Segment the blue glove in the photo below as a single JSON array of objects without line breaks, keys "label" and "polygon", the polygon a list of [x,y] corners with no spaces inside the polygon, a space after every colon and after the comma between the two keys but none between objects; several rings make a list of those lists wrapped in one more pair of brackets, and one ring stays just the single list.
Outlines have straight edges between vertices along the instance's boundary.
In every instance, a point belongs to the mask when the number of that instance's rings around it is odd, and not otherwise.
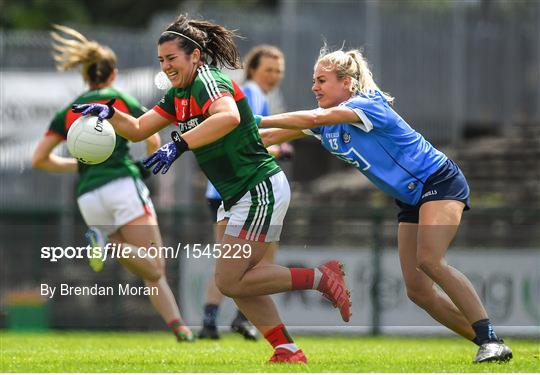
[{"label": "blue glove", "polygon": [[173,162],[183,153],[189,149],[189,146],[176,130],[171,133],[172,142],[165,144],[154,153],[143,160],[143,164],[145,168],[149,169],[156,165],[152,171],[156,175],[161,169],[164,175],[169,169]]},{"label": "blue glove", "polygon": [[111,99],[105,104],[92,103],[86,104],[72,104],[72,111],[76,113],[80,113],[84,116],[89,115],[95,116],[101,119],[109,119],[115,114],[115,110],[112,106],[116,99]]},{"label": "blue glove", "polygon": [[254,115],[255,120],[257,127],[259,127],[262,120],[262,116],[258,115]]}]

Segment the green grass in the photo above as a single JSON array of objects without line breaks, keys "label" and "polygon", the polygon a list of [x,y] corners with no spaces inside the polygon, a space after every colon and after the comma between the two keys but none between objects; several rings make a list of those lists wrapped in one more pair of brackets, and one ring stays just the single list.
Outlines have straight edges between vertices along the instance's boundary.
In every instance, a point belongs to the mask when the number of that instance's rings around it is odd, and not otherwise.
[{"label": "green grass", "polygon": [[514,353],[514,360],[505,364],[488,364],[472,365],[471,361],[476,351],[476,346],[460,338],[414,338],[335,336],[297,336],[296,341],[309,358],[309,365],[270,365],[266,363],[272,352],[270,347],[265,341],[247,342],[240,337],[228,335],[218,342],[200,341],[193,343],[176,343],[169,333],[81,332],[15,333],[0,332],[0,372],[489,372],[527,372],[532,373],[540,371],[539,342],[531,340],[507,340]]}]

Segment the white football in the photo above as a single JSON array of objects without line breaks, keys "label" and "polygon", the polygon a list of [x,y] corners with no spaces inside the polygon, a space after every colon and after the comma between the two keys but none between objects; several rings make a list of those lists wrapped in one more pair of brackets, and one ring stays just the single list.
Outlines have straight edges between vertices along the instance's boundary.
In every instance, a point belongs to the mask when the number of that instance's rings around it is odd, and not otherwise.
[{"label": "white football", "polygon": [[114,150],[116,143],[116,135],[112,126],[107,120],[101,120],[94,116],[82,116],[73,123],[69,129],[67,136],[67,147],[72,156],[82,163],[91,165],[102,163],[110,157]]}]

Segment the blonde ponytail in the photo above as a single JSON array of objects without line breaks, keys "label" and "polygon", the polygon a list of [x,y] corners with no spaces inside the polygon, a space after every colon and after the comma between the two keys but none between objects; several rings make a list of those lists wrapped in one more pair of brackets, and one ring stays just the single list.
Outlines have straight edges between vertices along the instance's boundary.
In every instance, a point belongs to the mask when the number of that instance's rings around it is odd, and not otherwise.
[{"label": "blonde ponytail", "polygon": [[116,57],[113,51],[109,48],[101,45],[94,41],[89,41],[85,36],[73,29],[62,25],[53,25],[55,30],[50,33],[53,40],[52,46],[54,51],[53,56],[57,70],[62,71],[67,71],[79,65],[82,66],[81,73],[85,82],[92,86],[106,82],[116,67]]},{"label": "blonde ponytail", "polygon": [[361,93],[366,95],[370,92],[375,90],[380,92],[388,102],[392,103],[394,98],[387,93],[382,91],[375,82],[371,71],[366,60],[360,51],[355,49],[345,52],[341,50],[330,52],[325,44],[321,50],[315,66],[320,64],[330,71],[334,71],[339,79],[343,79],[347,76],[351,78],[351,83],[349,90],[353,96]]}]

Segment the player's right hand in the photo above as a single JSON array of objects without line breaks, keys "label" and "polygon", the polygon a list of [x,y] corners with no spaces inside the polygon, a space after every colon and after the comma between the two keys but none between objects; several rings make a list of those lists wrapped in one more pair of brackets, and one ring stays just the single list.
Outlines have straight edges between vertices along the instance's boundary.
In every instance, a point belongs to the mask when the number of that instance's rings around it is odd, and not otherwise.
[{"label": "player's right hand", "polygon": [[103,104],[96,103],[82,104],[72,104],[72,111],[76,113],[80,113],[84,116],[89,115],[95,116],[103,120],[106,119],[110,119],[114,114],[116,110],[112,106],[116,99],[110,99],[107,103]]}]

